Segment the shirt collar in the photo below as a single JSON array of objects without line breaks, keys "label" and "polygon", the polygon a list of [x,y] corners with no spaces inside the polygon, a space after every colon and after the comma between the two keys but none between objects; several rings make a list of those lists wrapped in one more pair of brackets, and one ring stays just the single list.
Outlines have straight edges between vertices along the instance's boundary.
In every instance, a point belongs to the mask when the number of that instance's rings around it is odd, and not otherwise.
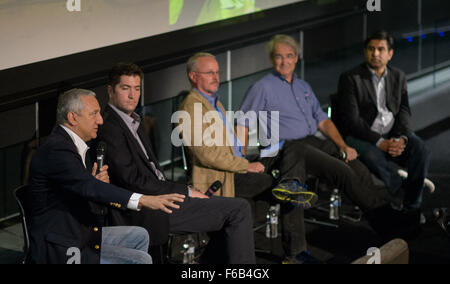
[{"label": "shirt collar", "polygon": [[82,159],[82,161],[86,168],[85,159],[86,153],[89,148],[86,143],[86,142],[81,139],[77,134],[67,127],[61,124],[60,126],[68,133],[76,147],[78,152]]},{"label": "shirt collar", "polygon": [[[273,71],[273,75],[278,78],[284,82],[289,83],[287,84],[291,84],[291,83],[287,81],[285,77],[278,72],[277,71]],[[294,72],[292,76],[292,83],[298,78],[296,73]]]},{"label": "shirt collar", "polygon": [[378,76],[374,70],[367,64],[368,65],[366,65],[368,69],[372,75],[373,77],[374,75],[377,79],[381,79],[386,78],[386,77],[388,73],[388,69],[386,65],[385,70],[381,77],[378,77]]},{"label": "shirt collar", "polygon": [[193,90],[201,95],[206,98],[211,105],[215,107],[216,106],[219,99],[219,97],[218,93],[214,93],[211,95],[206,94],[202,92],[196,88],[193,88]]},{"label": "shirt collar", "polygon": [[113,105],[109,103],[108,104],[122,119],[127,125],[134,127],[137,129],[138,128],[141,121],[141,119],[139,115],[137,113],[133,112],[130,116],[123,112]]}]

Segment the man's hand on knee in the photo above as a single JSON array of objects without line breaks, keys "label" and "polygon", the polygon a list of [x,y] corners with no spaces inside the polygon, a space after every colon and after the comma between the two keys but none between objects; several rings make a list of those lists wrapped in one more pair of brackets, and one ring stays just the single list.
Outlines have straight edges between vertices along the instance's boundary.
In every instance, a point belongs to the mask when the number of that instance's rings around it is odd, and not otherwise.
[{"label": "man's hand on knee", "polygon": [[161,210],[167,213],[172,213],[172,210],[169,208],[178,209],[181,207],[174,202],[178,202],[180,203],[184,202],[185,196],[180,194],[169,194],[165,195],[160,195],[154,196],[144,195],[139,199],[139,203],[138,208],[144,207],[155,210]]},{"label": "man's hand on knee", "polygon": [[390,141],[388,152],[392,157],[396,157],[400,156],[403,152],[406,146],[404,139],[400,138],[401,139],[396,139],[392,138],[388,141]]},{"label": "man's hand on knee", "polygon": [[263,173],[265,169],[264,165],[262,163],[258,162],[253,162],[255,163],[249,163],[248,168],[248,172],[255,173]]},{"label": "man's hand on knee", "polygon": [[347,163],[356,159],[357,159],[358,155],[357,151],[354,148],[347,146],[342,150],[346,155],[345,156],[345,162]]}]

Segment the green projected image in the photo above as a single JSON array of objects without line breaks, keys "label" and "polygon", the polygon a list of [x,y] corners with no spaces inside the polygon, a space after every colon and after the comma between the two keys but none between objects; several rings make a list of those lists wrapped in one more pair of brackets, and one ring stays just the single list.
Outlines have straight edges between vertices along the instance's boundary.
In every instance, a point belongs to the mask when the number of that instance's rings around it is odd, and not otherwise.
[{"label": "green projected image", "polygon": [[[198,18],[197,19],[196,24],[202,24],[220,20],[222,20],[250,13],[256,12],[257,10],[255,7],[255,0],[205,0],[203,4]],[[170,0],[170,25],[176,24],[178,20],[184,4],[185,0]]]},{"label": "green projected image", "polygon": [[226,19],[256,12],[273,7],[301,1],[289,0],[170,0],[169,9],[169,24],[172,25],[187,26],[198,25]]}]

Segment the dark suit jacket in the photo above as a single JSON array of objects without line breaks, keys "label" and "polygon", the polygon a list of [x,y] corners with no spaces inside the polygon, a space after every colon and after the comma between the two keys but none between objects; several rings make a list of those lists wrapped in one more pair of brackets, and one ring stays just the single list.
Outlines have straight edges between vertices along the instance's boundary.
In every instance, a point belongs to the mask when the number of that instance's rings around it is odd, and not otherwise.
[{"label": "dark suit jacket", "polygon": [[[98,141],[103,141],[107,144],[106,157],[106,163],[109,167],[108,170],[111,182],[116,185],[127,189],[131,191],[148,195],[158,195],[176,193],[187,195],[187,187],[181,184],[177,184],[169,181],[160,181],[155,174],[150,165],[149,160],[153,161],[158,169],[163,172],[152,150],[150,139],[145,133],[142,122],[138,130],[138,134],[147,152],[149,159],[148,160],[137,141],[125,123],[115,111],[107,104],[103,115],[104,123],[99,129],[99,136]],[[151,210],[143,209],[140,215],[133,212],[123,212],[111,211],[111,225],[132,225],[141,226],[147,229],[149,233],[151,245],[157,245],[166,243],[169,231],[169,215],[160,210]]]},{"label": "dark suit jacket", "polygon": [[[355,68],[342,74],[339,81],[337,106],[335,106],[333,112],[338,112],[332,117],[337,117],[336,123],[343,136],[351,136],[368,141],[375,144],[382,136],[370,129],[378,113],[376,94],[372,81],[372,75],[365,62]],[[387,108],[393,113],[395,121],[394,125],[388,137],[399,137],[403,135],[409,138],[412,133],[410,117],[411,117],[405,75],[401,70],[388,66],[388,74],[386,78],[386,92],[387,96],[386,100]]]},{"label": "dark suit jacket", "polygon": [[73,246],[81,250],[81,263],[99,263],[99,259],[101,247],[101,235],[105,210],[99,204],[108,205],[125,210],[131,196],[130,192],[112,185],[104,183],[94,178],[85,168],[74,144],[67,132],[57,125],[45,142],[37,151],[31,163],[29,185],[27,194],[28,214],[30,218],[30,262],[35,263],[65,263],[72,255],[67,256],[67,250]]}]

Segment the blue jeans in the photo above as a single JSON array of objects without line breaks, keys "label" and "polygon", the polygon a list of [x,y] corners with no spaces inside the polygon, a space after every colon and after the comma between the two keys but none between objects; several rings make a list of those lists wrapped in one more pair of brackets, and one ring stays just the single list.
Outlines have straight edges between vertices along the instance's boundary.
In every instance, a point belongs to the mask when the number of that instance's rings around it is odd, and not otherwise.
[{"label": "blue jeans", "polygon": [[[401,156],[395,158],[384,152],[376,146],[366,141],[355,138],[350,136],[346,138],[346,143],[357,150],[359,154],[359,158],[369,169],[373,173],[384,182],[389,191],[394,195],[398,195],[403,188],[404,194],[403,204],[406,209],[417,209],[421,206],[424,184],[424,180],[428,173],[430,158],[430,153],[425,144],[417,135],[413,134],[408,139],[407,145]],[[403,181],[401,177],[396,173],[400,166],[406,168],[408,173],[408,178]]]},{"label": "blue jeans", "polygon": [[102,240],[100,260],[100,264],[152,264],[152,257],[147,253],[149,245],[149,237],[148,233],[144,228],[131,226],[116,226],[112,227],[102,227]]}]

